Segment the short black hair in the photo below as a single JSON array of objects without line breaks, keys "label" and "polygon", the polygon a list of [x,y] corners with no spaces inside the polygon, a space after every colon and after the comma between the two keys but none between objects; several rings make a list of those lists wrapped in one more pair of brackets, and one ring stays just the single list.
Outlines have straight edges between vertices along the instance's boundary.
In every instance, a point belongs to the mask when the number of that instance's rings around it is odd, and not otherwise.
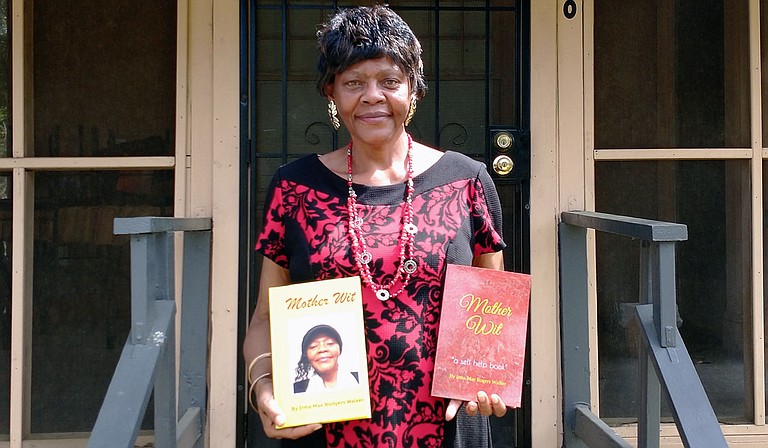
[{"label": "short black hair", "polygon": [[330,337],[338,343],[339,347],[339,355],[342,352],[343,344],[339,333],[331,326],[324,324],[320,324],[309,329],[305,334],[302,341],[302,352],[299,361],[295,370],[296,372],[295,382],[303,381],[307,379],[311,370],[311,365],[307,355],[307,350],[312,341],[314,341],[319,335]]},{"label": "short black hair", "polygon": [[342,341],[338,332],[332,327],[328,325],[323,324],[317,325],[308,330],[302,341],[302,355],[305,356],[307,349],[312,342],[321,335],[329,337],[335,340],[338,344],[341,352],[342,346]]},{"label": "short black hair", "polygon": [[386,6],[375,5],[370,7],[364,6],[338,10],[318,31],[317,36],[319,57],[317,66],[319,74],[317,88],[322,96],[326,96],[326,87],[334,82],[335,76],[357,62],[384,57],[389,57],[406,73],[410,82],[411,92],[418,100],[425,96],[427,88],[423,73],[422,50],[420,43],[407,23],[397,14]]}]

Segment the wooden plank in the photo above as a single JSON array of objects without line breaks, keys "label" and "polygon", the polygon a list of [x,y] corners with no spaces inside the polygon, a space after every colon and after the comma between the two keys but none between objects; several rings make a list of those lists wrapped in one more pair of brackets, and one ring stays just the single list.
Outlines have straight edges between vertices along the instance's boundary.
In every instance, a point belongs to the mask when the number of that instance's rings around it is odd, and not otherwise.
[{"label": "wooden plank", "polygon": [[[237,252],[241,249],[238,237],[240,230],[239,206],[240,188],[239,180],[240,150],[239,108],[234,107],[240,100],[239,74],[238,69],[240,61],[239,33],[240,27],[239,2],[235,0],[210,1],[192,2],[208,9],[210,15],[205,19],[205,26],[213,31],[212,67],[200,67],[212,75],[212,112],[213,116],[212,141],[201,142],[202,148],[192,148],[192,155],[213,154],[210,163],[196,156],[192,164],[193,179],[199,180],[196,169],[211,174],[211,187],[191,183],[192,198],[201,198],[199,203],[192,203],[192,216],[200,206],[205,209],[208,205],[203,203],[207,191],[212,192],[210,213],[216,224],[216,234],[212,246],[210,362],[214,369],[210,369],[208,411],[207,415],[210,440],[223,447],[237,445],[238,400],[242,399],[237,387],[238,363],[242,356],[238,349],[239,303],[236,285],[240,282]],[[207,151],[208,144],[214,145],[212,153]]]},{"label": "wooden plank", "polygon": [[531,422],[531,444],[535,447],[553,447],[560,446],[562,399],[557,391],[561,385],[558,349],[559,337],[556,325],[559,309],[557,282],[557,228],[552,209],[559,210],[559,191],[557,155],[559,143],[557,131],[558,97],[557,89],[558,51],[556,37],[558,30],[558,17],[562,7],[559,3],[550,1],[529,1],[530,27],[530,98],[537,98],[530,105],[531,148],[536,152],[531,161],[531,173],[530,202],[535,205],[530,210],[531,247],[535,247],[530,256],[532,277],[531,318],[531,378],[535,378],[531,385],[532,414],[536,416]]},{"label": "wooden plank", "polygon": [[202,419],[199,407],[192,407],[187,410],[179,421],[176,428],[177,431],[176,436],[177,448],[196,448],[203,445],[202,433],[203,429],[201,423]]},{"label": "wooden plank", "polygon": [[12,158],[0,158],[0,169],[24,168],[31,170],[61,171],[96,170],[111,170],[134,169],[150,170],[169,169],[175,167],[175,158],[170,156],[122,157],[25,157],[20,156]]},{"label": "wooden plank", "polygon": [[655,148],[651,149],[631,148],[623,149],[599,149],[595,150],[595,160],[600,161],[654,160],[695,160],[716,159],[720,160],[733,159],[741,159],[748,160],[752,158],[752,150],[749,148]]},{"label": "wooden plank", "polygon": [[592,413],[590,409],[584,405],[577,405],[575,408],[575,420],[574,431],[579,437],[588,447],[611,448],[629,448],[633,447],[603,421]]},{"label": "wooden plank", "polygon": [[590,403],[590,382],[589,345],[587,268],[584,262],[587,250],[586,235],[587,229],[561,223],[559,230],[561,250],[560,255],[560,280],[561,302],[560,306],[562,374],[563,411],[564,415],[564,446],[573,447],[584,447],[583,442],[579,440],[574,431],[576,416],[574,410],[578,403]]},{"label": "wooden plank", "polygon": [[653,305],[640,305],[635,308],[644,333],[647,346],[657,374],[671,403],[676,424],[684,444],[690,447],[727,448],[727,444],[705,391],[682,339],[679,334],[676,335],[677,343],[675,347],[662,347],[656,337],[653,316]]},{"label": "wooden plank", "polygon": [[[765,369],[765,349],[764,266],[764,234],[763,157],[763,137],[762,84],[763,72],[761,66],[761,2],[757,0],[750,0],[748,5],[749,31],[750,115],[750,140],[753,153],[751,167],[752,200],[751,205],[751,252],[752,306],[751,310],[753,337],[751,369],[752,375],[754,423],[758,425],[766,424]],[[745,351],[745,357],[749,356]]]},{"label": "wooden plank", "polygon": [[174,301],[156,301],[155,308],[157,313],[151,333],[155,338],[148,344],[132,344],[130,335],[123,350],[115,372],[104,400],[88,443],[88,448],[114,447],[133,448],[154,385],[159,359],[163,350],[173,350],[173,347],[165,344],[165,337],[173,328],[175,305]]},{"label": "wooden plank", "polygon": [[114,225],[114,234],[140,234],[157,233],[177,231],[198,231],[211,230],[212,226],[212,222],[211,218],[183,218],[161,217],[133,217],[129,218],[115,218]]},{"label": "wooden plank", "polygon": [[579,212],[565,212],[561,214],[563,222],[585,228],[590,228],[600,231],[651,241],[687,241],[687,226],[683,224],[673,223],[595,212],[577,211]]},{"label": "wooden plank", "polygon": [[10,384],[10,443],[12,448],[22,448],[23,438],[30,433],[31,399],[32,309],[33,305],[32,292],[33,241],[34,226],[32,222],[34,215],[34,175],[22,169],[15,169],[13,173],[13,200],[12,221],[13,229],[12,244],[11,305],[13,311],[11,315],[11,361]]},{"label": "wooden plank", "polygon": [[[184,234],[183,246],[184,250],[182,286],[182,302],[181,306],[179,378],[178,383],[178,406],[179,414],[185,414],[188,409],[201,408],[205,409],[207,401],[207,351],[200,349],[208,346],[208,332],[210,276],[210,254],[211,232],[189,232]],[[204,427],[205,415],[200,415],[200,425]]]}]

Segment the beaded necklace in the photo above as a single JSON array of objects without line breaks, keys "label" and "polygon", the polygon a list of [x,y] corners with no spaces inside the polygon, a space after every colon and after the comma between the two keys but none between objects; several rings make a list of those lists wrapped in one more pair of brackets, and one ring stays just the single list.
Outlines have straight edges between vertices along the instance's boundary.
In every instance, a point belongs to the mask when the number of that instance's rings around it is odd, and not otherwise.
[{"label": "beaded necklace", "polygon": [[[414,189],[413,182],[412,138],[407,133],[408,139],[406,195],[403,210],[402,221],[398,243],[399,257],[397,272],[390,281],[380,284],[374,281],[369,264],[372,260],[372,256],[367,247],[362,231],[363,221],[357,210],[356,193],[353,187],[352,176],[352,141],[350,141],[347,151],[347,168],[348,199],[347,203],[349,224],[349,235],[351,242],[352,252],[363,283],[374,291],[377,298],[382,301],[395,297],[403,291],[419,264],[413,259],[414,245],[414,237],[417,232],[417,226],[413,224],[413,207],[412,202]],[[391,291],[398,281],[402,281],[400,287],[396,292]]]}]

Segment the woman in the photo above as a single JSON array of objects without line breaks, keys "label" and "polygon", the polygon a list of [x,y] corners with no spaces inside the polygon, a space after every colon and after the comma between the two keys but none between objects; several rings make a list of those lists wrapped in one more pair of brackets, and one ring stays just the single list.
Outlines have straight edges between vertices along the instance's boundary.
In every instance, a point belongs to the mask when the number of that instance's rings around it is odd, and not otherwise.
[{"label": "woman", "polygon": [[340,389],[357,386],[359,384],[357,372],[352,372],[340,370],[338,359],[342,352],[343,344],[339,334],[333,327],[326,325],[317,325],[308,330],[302,340],[302,354],[296,369],[296,378],[294,384],[294,393],[317,392],[329,389]]},{"label": "woman", "polygon": [[[421,46],[406,22],[385,6],[351,8],[337,13],[318,31],[319,57],[319,92],[329,100],[328,114],[335,128],[343,123],[351,135],[351,143],[328,154],[307,156],[280,168],[273,181],[266,204],[265,225],[255,248],[265,256],[261,274],[259,300],[244,343],[244,358],[252,367],[253,397],[267,436],[292,440],[312,434],[314,442],[303,439],[295,446],[436,446],[490,446],[489,415],[504,416],[507,407],[499,397],[481,392],[458,413],[460,402],[430,396],[445,266],[451,263],[503,269],[500,203],[485,166],[457,153],[439,151],[412,140],[405,129],[426,89],[422,71]],[[372,410],[372,419],[276,429],[285,418],[274,400],[268,362],[261,362],[270,350],[268,300],[268,287],[289,283],[360,275],[362,283]]]}]

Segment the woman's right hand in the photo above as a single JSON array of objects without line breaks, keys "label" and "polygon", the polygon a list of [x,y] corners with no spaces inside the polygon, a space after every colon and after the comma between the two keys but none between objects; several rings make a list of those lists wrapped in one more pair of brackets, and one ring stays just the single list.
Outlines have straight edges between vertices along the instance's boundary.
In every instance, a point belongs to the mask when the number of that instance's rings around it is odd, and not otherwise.
[{"label": "woman's right hand", "polygon": [[272,380],[268,378],[260,381],[256,388],[256,404],[265,434],[270,438],[281,439],[296,439],[307,435],[323,427],[321,424],[312,424],[294,427],[279,429],[276,427],[285,424],[285,416],[274,398]]}]

